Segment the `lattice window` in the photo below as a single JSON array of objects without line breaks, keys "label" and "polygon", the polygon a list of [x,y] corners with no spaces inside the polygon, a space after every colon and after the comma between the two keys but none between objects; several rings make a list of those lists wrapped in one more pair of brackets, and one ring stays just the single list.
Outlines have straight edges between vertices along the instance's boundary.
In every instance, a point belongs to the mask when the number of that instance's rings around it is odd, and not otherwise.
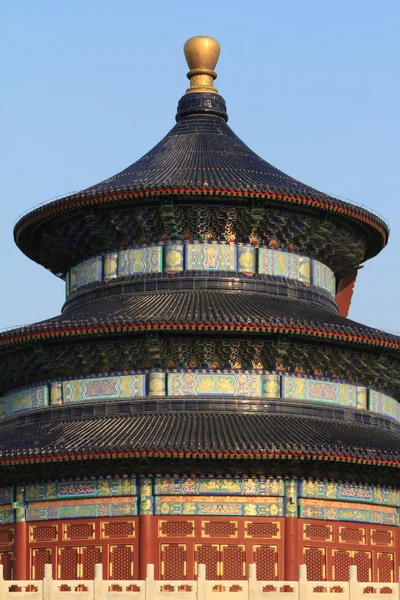
[{"label": "lattice window", "polygon": [[351,556],[351,552],[346,550],[333,550],[333,577],[334,581],[349,581],[349,567],[352,561]]},{"label": "lattice window", "polygon": [[237,522],[233,521],[203,521],[202,526],[202,530],[204,537],[237,537]]},{"label": "lattice window", "polygon": [[13,578],[13,553],[11,552],[0,552],[0,562],[3,566],[3,576],[5,580],[12,580]]},{"label": "lattice window", "polygon": [[353,551],[353,562],[357,567],[358,581],[363,582],[371,581],[372,567],[372,557],[370,552],[363,552]]},{"label": "lattice window", "polygon": [[48,525],[46,526],[34,526],[30,527],[30,537],[31,541],[54,541],[58,539],[58,526],[52,526]]},{"label": "lattice window", "polygon": [[241,580],[246,578],[246,555],[245,546],[239,545],[222,545],[221,548],[222,576],[223,579]]},{"label": "lattice window", "polygon": [[320,525],[308,524],[304,526],[303,535],[304,539],[309,540],[323,540],[332,541],[332,526],[326,525]]},{"label": "lattice window", "polygon": [[13,543],[14,538],[14,534],[13,529],[7,529],[5,530],[1,530],[0,533],[0,545],[7,545]]},{"label": "lattice window", "polygon": [[132,579],[134,574],[134,545],[116,545],[110,547],[110,577],[117,580],[121,580]]},{"label": "lattice window", "polygon": [[44,564],[51,564],[52,558],[51,549],[47,548],[42,548],[38,549],[31,549],[32,574],[32,578],[38,580],[43,579],[44,575]]},{"label": "lattice window", "polygon": [[95,564],[102,563],[102,548],[98,546],[89,546],[81,549],[82,579],[86,580],[94,578],[94,568]]},{"label": "lattice window", "polygon": [[196,556],[196,564],[204,564],[206,567],[206,579],[214,580],[219,578],[219,546],[212,544],[204,544],[195,546]]},{"label": "lattice window", "polygon": [[102,538],[113,538],[130,537],[134,537],[135,533],[135,527],[134,522],[130,521],[119,521],[115,522],[102,523]]},{"label": "lattice window", "polygon": [[377,560],[378,582],[392,582],[394,579],[394,555],[391,553],[377,553]]},{"label": "lattice window", "polygon": [[162,579],[171,580],[181,580],[186,578],[186,559],[187,555],[186,544],[161,544],[161,571]]},{"label": "lattice window", "polygon": [[340,541],[347,543],[365,543],[365,528],[340,527]]},{"label": "lattice window", "polygon": [[307,547],[304,550],[304,561],[306,565],[307,569],[307,579],[311,581],[325,580],[326,574],[326,552],[325,548]]},{"label": "lattice window", "polygon": [[389,530],[372,530],[371,533],[371,538],[372,544],[376,545],[393,546],[393,532]]},{"label": "lattice window", "polygon": [[69,579],[79,579],[79,567],[80,563],[79,548],[77,547],[59,547],[58,550],[58,579],[68,580]]},{"label": "lattice window", "polygon": [[194,521],[189,521],[184,520],[180,521],[159,521],[159,533],[161,537],[173,536],[180,537],[186,537],[193,536],[195,527],[194,525]]},{"label": "lattice window", "polygon": [[278,579],[278,552],[276,546],[262,545],[255,545],[253,548],[253,561],[256,565],[256,575],[257,579],[266,581]]},{"label": "lattice window", "polygon": [[95,527],[93,523],[81,523],[77,524],[68,524],[64,526],[64,539],[74,540],[79,539],[93,539],[95,534]]},{"label": "lattice window", "polygon": [[245,531],[246,537],[256,537],[275,538],[279,538],[279,524],[275,522],[246,522],[245,527]]}]

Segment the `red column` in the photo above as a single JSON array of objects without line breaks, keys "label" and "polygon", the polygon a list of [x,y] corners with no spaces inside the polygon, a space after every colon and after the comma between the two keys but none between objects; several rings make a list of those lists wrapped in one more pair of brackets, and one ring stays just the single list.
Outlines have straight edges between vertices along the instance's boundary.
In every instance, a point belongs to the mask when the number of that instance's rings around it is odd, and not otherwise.
[{"label": "red column", "polygon": [[285,556],[284,554],[285,561],[284,576],[285,580],[294,581],[298,581],[299,551],[298,528],[298,484],[297,480],[286,480],[284,484],[284,503],[285,525],[285,536],[284,540]]},{"label": "red column", "polygon": [[17,487],[15,498],[20,507],[15,510],[16,520],[14,527],[14,579],[19,580],[29,580],[29,560],[28,537],[28,525],[25,520],[25,508],[23,507],[25,498],[25,491],[23,487]]},{"label": "red column", "polygon": [[139,579],[144,580],[146,577],[146,568],[147,564],[153,564],[155,568],[155,577],[159,578],[158,538],[157,540],[156,518],[153,514],[154,509],[153,480],[151,476],[147,477],[141,476],[139,482],[139,500],[138,504],[139,520]]},{"label": "red column", "polygon": [[285,580],[294,581],[298,581],[299,553],[298,526],[299,521],[297,517],[285,517],[285,537],[284,541],[285,555],[285,575],[284,573]]},{"label": "red column", "polygon": [[156,524],[156,517],[152,515],[140,515],[139,520],[139,579],[144,580],[146,577],[146,568],[147,564],[153,564],[155,567],[155,577],[159,579],[159,559],[157,550],[158,546],[157,534],[155,526]]}]

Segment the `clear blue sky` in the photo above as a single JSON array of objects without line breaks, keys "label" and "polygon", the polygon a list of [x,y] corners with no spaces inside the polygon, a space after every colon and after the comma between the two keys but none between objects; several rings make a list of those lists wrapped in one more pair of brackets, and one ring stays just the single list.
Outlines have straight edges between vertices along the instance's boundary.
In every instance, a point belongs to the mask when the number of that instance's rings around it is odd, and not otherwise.
[{"label": "clear blue sky", "polygon": [[39,203],[95,183],[120,171],[148,151],[173,125],[177,102],[187,87],[186,68],[182,50],[185,40],[194,35],[210,35],[218,39],[222,48],[216,85],[227,102],[231,128],[257,153],[287,173],[327,193],[336,194],[365,205],[382,214],[392,227],[389,246],[359,273],[350,317],[378,328],[400,331],[398,304],[400,243],[399,175],[400,105],[400,2],[396,0],[220,0],[193,2],[178,0],[65,0],[3,0],[0,11],[1,88],[0,100],[1,130],[0,162],[2,189],[0,249],[2,257],[1,328],[31,322],[59,314],[64,296],[64,283],[28,259],[15,247],[12,236],[13,224],[19,215]]}]

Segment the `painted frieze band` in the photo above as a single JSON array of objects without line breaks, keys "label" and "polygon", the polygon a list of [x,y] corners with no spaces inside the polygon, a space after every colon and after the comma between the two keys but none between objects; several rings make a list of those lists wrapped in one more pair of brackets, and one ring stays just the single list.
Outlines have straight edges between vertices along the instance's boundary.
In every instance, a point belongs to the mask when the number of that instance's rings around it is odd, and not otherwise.
[{"label": "painted frieze band", "polygon": [[365,523],[374,523],[378,524],[399,526],[399,514],[397,509],[393,507],[381,506],[376,510],[365,504],[353,504],[345,502],[334,502],[325,500],[303,499],[299,499],[299,517],[303,518],[336,521],[353,521]]},{"label": "painted frieze band", "polygon": [[400,507],[400,490],[375,486],[358,485],[323,481],[303,480],[298,482],[298,493],[299,497],[317,499],[335,500],[353,502],[360,502],[364,503]]},{"label": "painted frieze band", "polygon": [[336,282],[334,274],[327,266],[313,259],[283,250],[265,247],[258,247],[248,244],[243,244],[216,242],[189,242],[178,241],[156,244],[142,245],[93,257],[77,265],[70,270],[66,278],[66,296],[85,286],[95,282],[109,281],[118,277],[126,277],[148,273],[175,273],[185,271],[213,271],[236,272],[248,275],[259,274],[287,278],[320,288],[335,298],[336,290]]},{"label": "painted frieze band", "polygon": [[17,413],[42,407],[73,403],[149,397],[181,397],[206,396],[257,398],[269,398],[287,400],[314,402],[351,408],[357,410],[368,410],[394,419],[400,422],[400,404],[394,399],[380,392],[353,383],[285,373],[258,371],[228,370],[198,370],[143,371],[130,374],[116,374],[54,382],[10,393],[0,399],[0,419]]},{"label": "painted frieze band", "polygon": [[[392,488],[323,481],[254,477],[181,476],[121,475],[119,476],[89,477],[78,480],[64,480],[31,484],[24,487],[0,488],[0,497],[7,503],[0,506],[0,524],[10,524],[20,520],[35,521],[95,517],[150,515],[256,516],[295,517],[333,521],[349,521],[399,526],[400,490]],[[14,496],[17,502],[13,503]]]}]

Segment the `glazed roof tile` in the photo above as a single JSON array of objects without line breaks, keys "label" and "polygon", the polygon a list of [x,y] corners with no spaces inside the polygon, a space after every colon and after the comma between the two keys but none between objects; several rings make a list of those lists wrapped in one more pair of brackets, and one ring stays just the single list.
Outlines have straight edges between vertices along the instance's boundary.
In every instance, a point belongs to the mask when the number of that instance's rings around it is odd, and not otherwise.
[{"label": "glazed roof tile", "polygon": [[318,459],[378,462],[400,467],[400,433],[393,430],[327,419],[268,414],[255,414],[172,413],[165,414],[155,413],[53,421],[21,425],[15,424],[9,428],[1,427],[0,450],[0,463],[29,460],[33,458],[41,460],[54,459],[64,460],[77,455],[87,458],[118,453],[124,456],[171,456],[178,455],[184,457],[211,456],[222,456],[242,458],[273,458],[277,456],[304,457]]},{"label": "glazed roof tile", "polygon": [[383,346],[398,350],[400,346],[400,337],[386,332],[371,328],[340,316],[326,308],[304,300],[280,297],[259,293],[216,291],[184,291],[180,292],[131,293],[88,303],[57,317],[27,326],[3,332],[0,336],[0,347],[27,341],[33,338],[59,337],[74,335],[111,333],[117,331],[129,331],[149,329],[196,329],[258,331],[314,336],[355,343],[366,343],[378,346]]},{"label": "glazed roof tile", "polygon": [[15,237],[18,244],[21,232],[35,222],[52,215],[76,210],[80,207],[106,201],[111,202],[126,194],[137,195],[183,194],[187,196],[198,194],[207,194],[267,197],[280,201],[290,202],[333,212],[372,227],[375,233],[379,231],[385,246],[389,230],[386,223],[379,217],[365,209],[323,193],[289,176],[253,152],[226,124],[225,103],[222,97],[214,94],[198,93],[182,97],[178,107],[178,121],[168,134],[151,150],[121,172],[91,187],[42,206],[22,217],[15,227]]}]

